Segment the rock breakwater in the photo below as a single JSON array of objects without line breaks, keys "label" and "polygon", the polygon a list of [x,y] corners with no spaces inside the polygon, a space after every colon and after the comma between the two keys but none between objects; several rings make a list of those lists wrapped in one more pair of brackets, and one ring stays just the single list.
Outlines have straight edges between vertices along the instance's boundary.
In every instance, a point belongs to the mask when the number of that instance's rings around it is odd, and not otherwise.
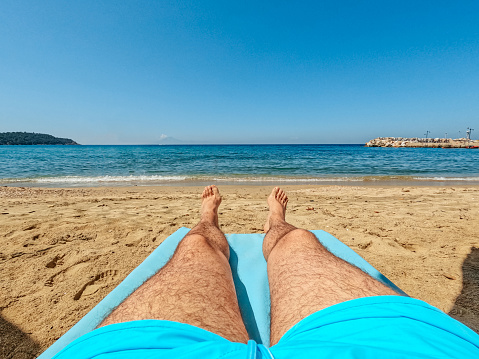
[{"label": "rock breakwater", "polygon": [[415,148],[419,147],[430,148],[479,148],[479,141],[469,140],[465,138],[454,139],[446,138],[414,138],[392,137],[380,137],[369,141],[364,145],[367,147],[411,147]]}]

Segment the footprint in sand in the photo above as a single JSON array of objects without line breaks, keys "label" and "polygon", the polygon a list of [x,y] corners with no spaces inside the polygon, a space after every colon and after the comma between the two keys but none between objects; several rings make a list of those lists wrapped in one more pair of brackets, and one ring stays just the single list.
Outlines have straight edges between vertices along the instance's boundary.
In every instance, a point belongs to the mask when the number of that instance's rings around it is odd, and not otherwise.
[{"label": "footprint in sand", "polygon": [[108,270],[96,275],[89,281],[85,284],[82,287],[75,295],[73,298],[75,300],[79,300],[83,296],[91,295],[97,292],[99,289],[104,287],[114,281],[116,276],[118,272],[117,270]]},{"label": "footprint in sand", "polygon": [[370,247],[373,243],[371,240],[369,241],[364,243],[360,243],[356,246],[360,249],[364,250]]},{"label": "footprint in sand", "polygon": [[[95,257],[81,260],[66,267],[58,271],[47,279],[44,284],[46,286],[52,287],[57,280],[61,281],[65,279],[65,275],[66,277],[70,271],[76,272],[84,270],[88,266],[88,262],[93,261],[100,256]],[[55,266],[56,268],[56,265],[63,264],[62,259],[58,259]],[[48,264],[53,261],[49,261]],[[53,260],[54,263],[54,258]]]},{"label": "footprint in sand", "polygon": [[411,252],[415,252],[421,248],[420,246],[415,243],[411,243],[407,241],[404,240],[394,239],[394,243],[395,242],[405,249],[411,251]]},{"label": "footprint in sand", "polygon": [[54,268],[58,265],[62,265],[63,264],[63,260],[64,255],[60,256],[61,255],[56,255],[53,259],[49,261],[46,265],[47,268]]},{"label": "footprint in sand", "polygon": [[31,225],[27,225],[22,228],[23,231],[29,231],[34,229],[37,228],[37,224],[29,224]]}]

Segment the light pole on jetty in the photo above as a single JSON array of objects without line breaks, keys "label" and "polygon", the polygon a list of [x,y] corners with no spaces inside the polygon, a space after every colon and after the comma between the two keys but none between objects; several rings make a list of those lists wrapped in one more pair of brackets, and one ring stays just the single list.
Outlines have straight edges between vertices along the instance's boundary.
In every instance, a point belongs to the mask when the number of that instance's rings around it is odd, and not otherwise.
[{"label": "light pole on jetty", "polygon": [[467,128],[466,135],[467,135],[467,139],[470,140],[471,140],[470,135],[471,137],[471,132],[475,129],[469,128]]},{"label": "light pole on jetty", "polygon": [[428,137],[428,135],[430,132],[431,131],[427,130],[425,136],[426,140]]}]

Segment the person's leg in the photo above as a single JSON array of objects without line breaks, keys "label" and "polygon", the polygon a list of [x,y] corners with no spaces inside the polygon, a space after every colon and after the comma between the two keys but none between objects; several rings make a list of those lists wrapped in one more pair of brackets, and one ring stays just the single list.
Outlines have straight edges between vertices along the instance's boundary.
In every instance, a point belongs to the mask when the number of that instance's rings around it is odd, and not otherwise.
[{"label": "person's leg", "polygon": [[222,199],[216,186],[210,186],[205,188],[202,195],[201,218],[199,224],[192,229],[179,244],[172,258],[161,270],[142,285],[110,314],[101,324],[101,326],[122,322],[147,319],[157,319],[174,321],[193,325],[210,331],[232,341],[241,342],[248,342],[248,336],[240,313],[231,271],[228,260],[229,256],[229,247],[225,237],[219,228],[217,211]]},{"label": "person's leg", "polygon": [[263,253],[267,263],[271,300],[271,345],[275,345],[288,329],[306,317],[322,309],[341,302],[362,297],[385,295],[398,295],[393,290],[374,279],[356,267],[335,256],[325,249],[311,232],[294,227],[285,221],[285,215],[288,199],[284,191],[275,187],[268,199],[270,211],[265,227],[266,235],[263,244]]}]

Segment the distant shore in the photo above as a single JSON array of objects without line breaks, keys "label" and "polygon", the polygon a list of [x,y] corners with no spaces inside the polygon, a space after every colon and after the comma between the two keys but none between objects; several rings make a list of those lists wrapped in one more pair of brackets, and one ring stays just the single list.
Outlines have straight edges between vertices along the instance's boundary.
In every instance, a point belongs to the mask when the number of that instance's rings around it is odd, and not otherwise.
[{"label": "distant shore", "polygon": [[13,145],[80,145],[71,139],[67,138],[60,138],[47,134],[34,133],[22,132],[4,132],[0,134],[0,145],[4,145],[8,146]]},{"label": "distant shore", "polygon": [[401,147],[424,148],[479,148],[479,140],[471,140],[464,138],[455,139],[447,138],[414,138],[392,137],[380,137],[369,141],[364,145],[367,147]]}]

